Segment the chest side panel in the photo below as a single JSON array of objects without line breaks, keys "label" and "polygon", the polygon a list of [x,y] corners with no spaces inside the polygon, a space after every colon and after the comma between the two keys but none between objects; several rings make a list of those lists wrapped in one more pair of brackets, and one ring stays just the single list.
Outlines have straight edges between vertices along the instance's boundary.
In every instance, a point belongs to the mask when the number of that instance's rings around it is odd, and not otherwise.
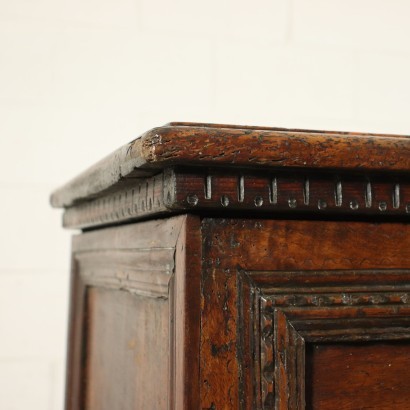
[{"label": "chest side panel", "polygon": [[177,338],[177,331],[182,327],[180,314],[176,319],[176,305],[183,303],[175,298],[175,286],[181,287],[185,267],[177,260],[176,253],[182,254],[183,242],[177,242],[186,226],[186,216],[89,232],[75,237],[73,243],[73,261],[70,330],[70,344],[67,384],[67,409],[111,409],[118,408],[137,409],[141,408],[174,409],[176,385],[177,372],[176,357],[182,355],[177,351],[176,340],[181,341],[180,345],[185,344],[183,331]]}]

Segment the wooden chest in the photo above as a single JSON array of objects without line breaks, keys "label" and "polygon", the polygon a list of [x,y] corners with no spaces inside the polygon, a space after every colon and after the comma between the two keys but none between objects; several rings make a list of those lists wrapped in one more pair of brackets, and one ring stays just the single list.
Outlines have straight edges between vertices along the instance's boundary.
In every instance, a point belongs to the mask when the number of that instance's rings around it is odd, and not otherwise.
[{"label": "wooden chest", "polygon": [[410,141],[409,137],[204,124],[174,123],[151,130],[98,163],[52,195],[52,206],[65,207],[64,227],[84,230],[73,238],[71,303],[66,405],[67,410],[87,409],[293,409],[410,409],[410,387]]}]

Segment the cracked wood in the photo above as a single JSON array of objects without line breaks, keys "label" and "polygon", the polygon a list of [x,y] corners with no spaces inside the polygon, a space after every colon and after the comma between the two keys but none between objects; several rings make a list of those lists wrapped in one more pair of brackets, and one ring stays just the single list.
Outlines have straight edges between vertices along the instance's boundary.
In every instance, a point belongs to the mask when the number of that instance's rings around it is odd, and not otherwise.
[{"label": "cracked wood", "polygon": [[172,165],[248,167],[265,168],[287,168],[353,170],[391,172],[407,172],[410,168],[410,139],[406,136],[321,131],[205,124],[173,123],[152,129],[130,143],[125,145],[53,193],[51,197],[51,204],[56,207],[68,207],[100,195],[132,178],[138,178],[156,174],[165,168]]}]

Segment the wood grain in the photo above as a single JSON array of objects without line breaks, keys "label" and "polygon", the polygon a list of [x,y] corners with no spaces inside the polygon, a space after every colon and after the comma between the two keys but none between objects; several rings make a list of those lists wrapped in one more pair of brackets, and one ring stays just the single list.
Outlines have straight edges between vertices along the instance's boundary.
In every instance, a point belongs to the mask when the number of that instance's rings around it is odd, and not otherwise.
[{"label": "wood grain", "polygon": [[[172,123],[153,129],[118,150],[55,192],[51,199],[53,206],[65,207],[64,226],[90,230],[73,238],[73,248],[66,409],[196,409],[208,410],[235,409],[285,410],[324,409],[407,409],[409,400],[410,292],[410,225],[406,222],[410,212],[410,138],[405,136],[188,123]],[[131,223],[156,216],[164,219]]]},{"label": "wood grain", "polygon": [[203,223],[207,233],[206,241],[207,257],[206,262],[221,271],[240,267],[246,270],[278,270],[277,277],[281,275],[280,271],[293,270],[351,270],[408,268],[410,263],[410,225],[403,223],[371,223],[358,221],[346,223],[330,221],[243,219],[207,219]]},{"label": "wood grain", "polygon": [[201,222],[199,217],[188,215],[182,228],[176,245],[175,264],[175,278],[172,291],[174,296],[174,310],[175,332],[173,342],[175,352],[174,356],[175,360],[174,366],[175,370],[173,377],[174,409],[189,410],[196,408],[200,400],[200,335],[201,331],[200,314],[201,303],[200,292],[201,268],[200,260],[202,259]]},{"label": "wood grain", "polygon": [[142,136],[141,144],[136,144],[136,151],[131,145],[130,156],[138,158],[142,155],[146,160],[148,165],[154,166],[184,162],[189,164],[206,165],[219,163],[227,165],[238,165],[242,166],[263,165],[274,167],[320,168],[384,170],[408,171],[410,164],[409,148],[410,140],[407,136],[359,135],[347,133],[323,133],[300,131],[276,130],[258,130],[234,128],[165,126],[148,132]]},{"label": "wood grain", "polygon": [[183,124],[174,123],[148,131],[140,137],[119,149],[53,193],[51,197],[51,204],[56,207],[67,207],[79,202],[95,197],[115,186],[133,178],[156,174],[167,166],[181,165],[208,166],[289,168],[355,170],[393,172],[408,172],[410,165],[410,139],[405,136],[307,131],[303,130],[272,129],[260,127],[248,127]]},{"label": "wood grain", "polygon": [[203,170],[180,168],[166,169],[162,174],[129,182],[127,186],[66,209],[63,218],[63,226],[73,228],[91,228],[133,221],[144,218],[188,211],[197,213],[213,212],[222,215],[230,215],[232,211],[249,213],[262,216],[287,215],[341,218],[345,216],[356,218],[365,216],[378,217],[393,217],[410,218],[410,182],[405,175],[386,176],[358,173],[314,173],[306,171],[297,174],[289,170],[264,172],[215,168]]},{"label": "wood grain", "polygon": [[84,370],[85,362],[84,364],[86,317],[86,286],[79,273],[79,265],[75,258],[74,254],[72,254],[71,261],[70,288],[70,302],[68,324],[67,360],[66,369],[65,404],[65,410],[72,410],[79,409],[84,407],[84,395],[85,383]]},{"label": "wood grain", "polygon": [[163,299],[149,299],[135,296],[126,291],[108,290],[92,286],[88,291],[87,344],[87,355],[85,375],[86,380],[85,401],[85,408],[91,410],[134,409],[166,409],[170,402],[169,379],[170,370],[169,349],[168,343],[170,330],[170,307],[168,301]]},{"label": "wood grain", "polygon": [[[185,334],[185,327],[194,328],[192,321],[199,317],[184,310],[191,309],[195,313],[195,303],[199,306],[199,297],[192,301],[194,305],[186,304],[185,292],[200,279],[198,270],[190,269],[188,276],[193,281],[185,286],[186,266],[191,266],[190,257],[184,258],[186,235],[190,235],[191,229],[186,227],[188,217],[183,216],[165,220],[89,232],[75,237],[73,243],[73,262],[70,328],[70,347],[68,365],[67,410],[83,408],[92,409],[133,408],[174,408],[176,396],[182,398],[186,388],[184,381],[187,377],[187,364],[181,372],[180,363],[188,344],[195,351],[195,333]],[[198,255],[199,244],[193,241],[188,247],[193,255]],[[176,299],[176,288],[182,294]],[[182,374],[176,382],[177,372]],[[195,398],[195,392],[192,388],[191,396]]]},{"label": "wood grain", "polygon": [[410,400],[410,390],[407,385],[410,375],[410,343],[397,342],[383,343],[376,343],[362,344],[311,344],[307,350],[307,395],[306,410],[317,410],[384,409],[406,409]]},{"label": "wood grain", "polygon": [[410,336],[408,323],[409,307],[409,281],[410,277],[409,226],[405,224],[352,222],[224,219],[204,219],[202,231],[204,236],[203,249],[204,268],[202,281],[201,386],[201,406],[208,409],[225,408],[304,409],[305,398],[304,347],[306,342],[393,340],[408,340]]}]

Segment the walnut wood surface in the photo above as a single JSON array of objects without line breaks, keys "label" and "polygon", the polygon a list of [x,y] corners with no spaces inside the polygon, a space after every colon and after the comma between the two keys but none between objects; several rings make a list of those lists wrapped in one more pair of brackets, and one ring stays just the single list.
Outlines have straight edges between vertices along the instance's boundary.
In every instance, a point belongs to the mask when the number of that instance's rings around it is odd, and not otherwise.
[{"label": "walnut wood surface", "polygon": [[182,216],[160,221],[155,221],[85,233],[74,238],[69,351],[67,381],[66,408],[71,410],[88,409],[193,408],[193,403],[198,403],[199,389],[199,362],[191,360],[199,354],[199,297],[200,265],[197,261],[201,258],[199,218]]},{"label": "walnut wood surface", "polygon": [[[120,149],[53,194],[52,205],[65,208],[64,226],[90,229],[73,239],[69,344],[66,410],[89,409],[253,409],[258,410],[407,409],[410,396],[408,353],[410,349],[410,225],[405,222],[410,214],[410,137],[401,136],[188,123],[173,123],[149,131]],[[129,223],[155,217],[163,219]]]},{"label": "walnut wood surface", "polygon": [[166,409],[170,400],[169,342],[170,324],[170,307],[167,299],[158,299],[137,297],[128,291],[112,290],[94,286],[89,288],[87,300],[88,304],[87,315],[87,355],[85,373],[85,408],[91,410],[134,409]]},{"label": "walnut wood surface", "polygon": [[338,217],[348,216],[407,217],[410,213],[410,180],[404,175],[384,175],[356,173],[329,172],[325,173],[302,171],[298,172],[287,170],[282,171],[274,170],[260,172],[247,170],[214,168],[204,169],[171,168],[156,176],[135,180],[127,186],[102,196],[66,209],[63,218],[63,226],[70,228],[86,228],[112,224],[185,211],[203,213],[211,211],[229,215],[231,211],[238,211],[264,215],[306,215]]},{"label": "walnut wood surface", "polygon": [[[201,218],[197,216],[182,216],[92,231],[76,237],[73,243],[73,283],[67,401],[67,409],[155,408],[182,409],[334,409],[379,408],[406,409],[410,389],[401,379],[408,376],[406,361],[399,360],[407,354],[410,343],[410,225],[403,223],[387,223],[292,220]],[[374,369],[390,364],[394,370],[375,374]],[[389,400],[381,405],[381,396]]]},{"label": "walnut wood surface", "polygon": [[321,344],[311,345],[307,352],[307,365],[306,374],[308,389],[306,393],[306,410],[318,410],[383,409],[406,409],[410,400],[410,389],[408,383],[410,376],[410,342],[374,343],[362,344]]},{"label": "walnut wood surface", "polygon": [[[206,219],[203,224],[204,243],[203,248],[204,269],[202,278],[201,343],[201,408],[212,409],[226,408],[305,409],[305,391],[322,392],[320,386],[305,385],[313,381],[305,379],[306,347],[308,343],[324,343],[339,342],[347,348],[351,342],[365,343],[381,340],[386,341],[385,359],[391,355],[390,342],[410,340],[409,320],[410,308],[410,277],[409,226],[405,224],[377,224],[358,222],[293,221],[222,219]],[[358,396],[365,398],[369,391],[361,393],[362,380],[356,375],[351,379]],[[389,380],[386,385],[400,386],[406,395],[408,386]],[[377,389],[377,377],[369,381],[370,389]],[[336,398],[330,408],[338,408]],[[407,408],[402,405],[384,408]],[[356,400],[350,409],[367,407],[355,407]],[[344,365],[340,361],[335,367]]]},{"label": "walnut wood surface", "polygon": [[154,174],[168,166],[178,165],[252,167],[326,169],[401,172],[408,172],[410,165],[410,138],[402,136],[370,134],[326,132],[258,127],[243,127],[223,125],[172,123],[165,126],[152,129],[107,157],[61,188],[54,192],[51,198],[52,205],[56,207],[68,207],[74,204],[100,195],[118,184],[126,183],[130,179]]}]

